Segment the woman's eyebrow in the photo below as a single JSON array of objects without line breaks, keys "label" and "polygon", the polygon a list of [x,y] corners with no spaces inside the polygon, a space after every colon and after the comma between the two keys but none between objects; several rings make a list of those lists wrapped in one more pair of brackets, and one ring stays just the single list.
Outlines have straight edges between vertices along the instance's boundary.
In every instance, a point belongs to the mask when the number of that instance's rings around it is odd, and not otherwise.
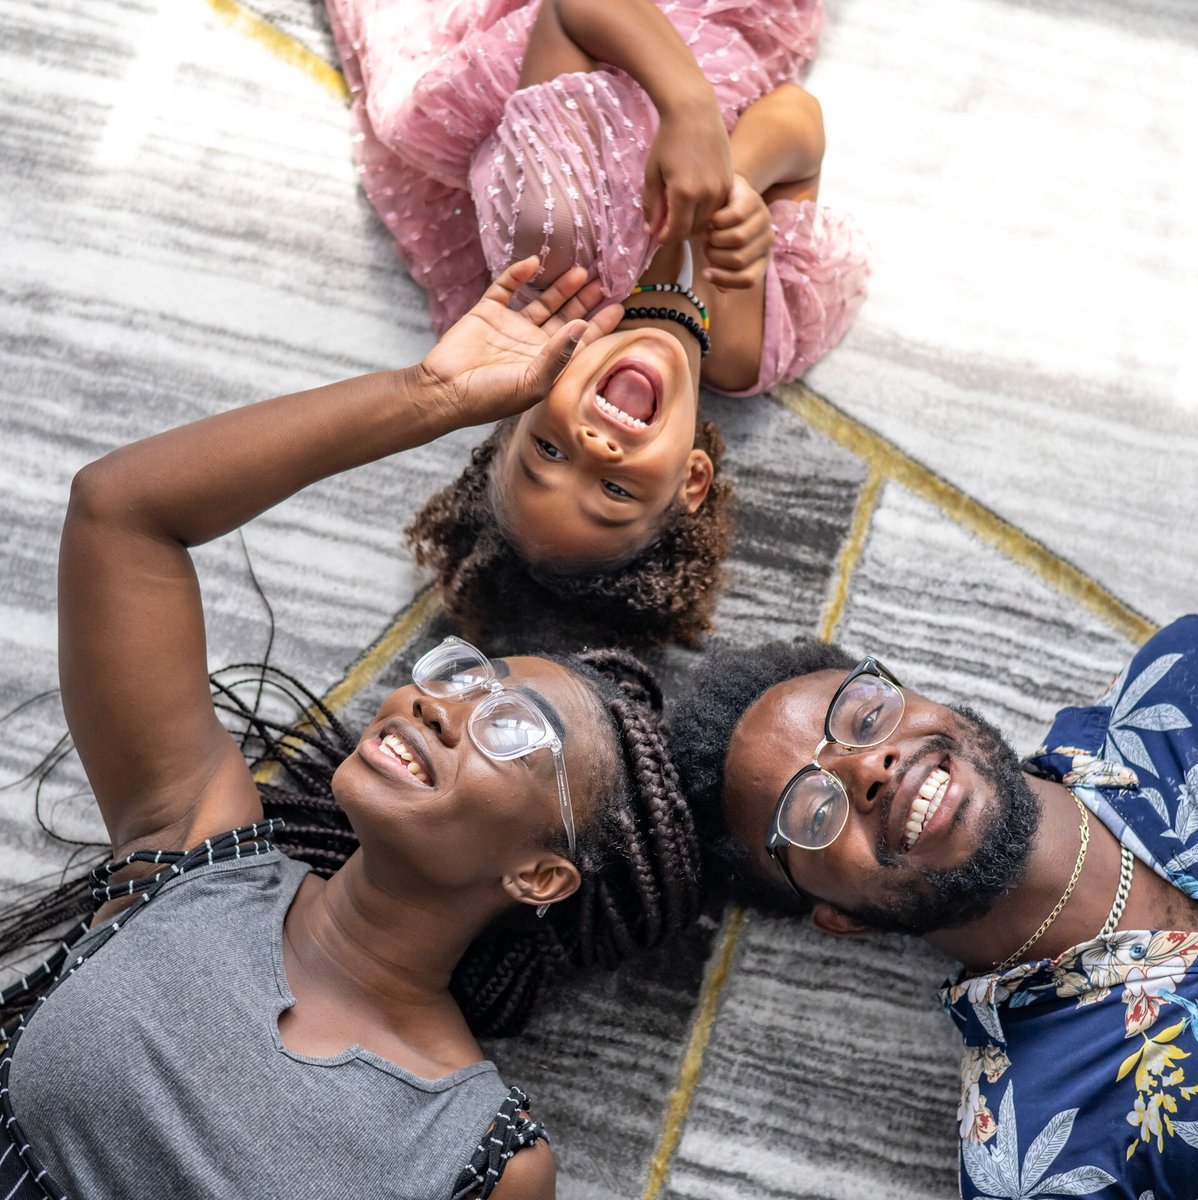
[{"label": "woman's eyebrow", "polygon": [[551,703],[532,687],[523,684],[511,685],[511,690],[520,692],[532,701],[543,713],[559,739],[565,741],[565,729],[560,715]]}]

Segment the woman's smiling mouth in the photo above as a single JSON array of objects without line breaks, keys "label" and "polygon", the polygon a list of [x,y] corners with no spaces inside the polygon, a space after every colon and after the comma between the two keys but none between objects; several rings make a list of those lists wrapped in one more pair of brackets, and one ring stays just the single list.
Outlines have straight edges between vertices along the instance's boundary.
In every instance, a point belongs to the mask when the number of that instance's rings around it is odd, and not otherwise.
[{"label": "woman's smiling mouth", "polygon": [[380,744],[383,751],[391,755],[404,764],[408,772],[421,782],[426,784],[430,782],[427,773],[421,764],[395,733],[388,733],[380,739]]},{"label": "woman's smiling mouth", "polygon": [[375,769],[395,779],[412,782],[421,786],[431,788],[436,780],[425,750],[419,744],[419,736],[391,720],[379,732],[361,741],[359,751]]}]

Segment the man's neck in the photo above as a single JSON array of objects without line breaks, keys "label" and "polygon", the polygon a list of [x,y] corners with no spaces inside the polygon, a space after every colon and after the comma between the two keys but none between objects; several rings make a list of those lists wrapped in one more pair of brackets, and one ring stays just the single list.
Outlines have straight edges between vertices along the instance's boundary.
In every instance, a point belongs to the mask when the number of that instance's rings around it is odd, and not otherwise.
[{"label": "man's neck", "polygon": [[[1029,783],[1041,801],[1041,818],[1023,879],[982,917],[960,926],[929,935],[927,941],[964,964],[970,974],[989,971],[1024,946],[1061,900],[1076,869],[1081,847],[1081,812],[1071,792],[1059,783],[1028,777]],[[1089,844],[1070,897],[1043,933],[1018,956],[1017,962],[1056,956],[1072,946],[1093,938],[1101,929],[1111,908],[1119,873],[1120,848],[1114,835],[1092,814],[1088,816]]]}]

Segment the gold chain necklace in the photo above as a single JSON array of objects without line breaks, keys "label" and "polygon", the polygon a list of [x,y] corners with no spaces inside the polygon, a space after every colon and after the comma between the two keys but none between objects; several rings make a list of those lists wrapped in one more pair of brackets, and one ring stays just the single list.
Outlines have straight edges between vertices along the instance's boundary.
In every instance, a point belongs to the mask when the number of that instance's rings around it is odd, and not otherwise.
[{"label": "gold chain necklace", "polygon": [[1082,870],[1089,842],[1089,815],[1087,809],[1077,796],[1073,796],[1081,815],[1081,822],[1079,828],[1080,846],[1071,877],[1064,892],[1055,906],[1035,932],[1016,951],[993,968],[993,973],[1000,973],[1021,960],[1026,951],[1042,937],[1062,911],[1074,891]]}]

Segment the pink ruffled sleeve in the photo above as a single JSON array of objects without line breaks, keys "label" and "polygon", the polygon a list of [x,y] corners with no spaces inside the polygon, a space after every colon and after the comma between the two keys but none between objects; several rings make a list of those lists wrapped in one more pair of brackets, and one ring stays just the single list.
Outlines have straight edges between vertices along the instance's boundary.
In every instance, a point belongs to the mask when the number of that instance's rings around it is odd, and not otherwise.
[{"label": "pink ruffled sleeve", "polygon": [[467,182],[473,153],[502,115],[504,103],[516,84],[535,6],[524,0],[462,0],[455,4],[415,0],[378,4],[367,0],[329,0],[328,9],[352,99],[351,112],[355,160],[364,192],[394,238],[399,256],[412,277],[427,292],[434,329],[442,333],[477,301],[492,279],[479,242],[478,220]]},{"label": "pink ruffled sleeve", "polygon": [[619,300],[628,294],[652,259],[655,247],[644,230],[641,202],[646,155],[658,127],[658,115],[646,93],[622,71],[606,70],[567,75],[517,91],[508,99],[501,119],[476,151],[471,172],[471,194],[478,216],[478,230],[488,268],[495,275],[512,261],[537,253],[543,261],[542,277],[551,280],[576,263],[584,264],[603,283],[605,295]]},{"label": "pink ruffled sleeve", "polygon": [[853,221],[813,202],[780,200],[769,205],[776,236],[766,280],[762,360],[758,379],[750,389],[722,394],[748,397],[797,378],[841,340],[865,299],[869,274],[867,241]]}]

